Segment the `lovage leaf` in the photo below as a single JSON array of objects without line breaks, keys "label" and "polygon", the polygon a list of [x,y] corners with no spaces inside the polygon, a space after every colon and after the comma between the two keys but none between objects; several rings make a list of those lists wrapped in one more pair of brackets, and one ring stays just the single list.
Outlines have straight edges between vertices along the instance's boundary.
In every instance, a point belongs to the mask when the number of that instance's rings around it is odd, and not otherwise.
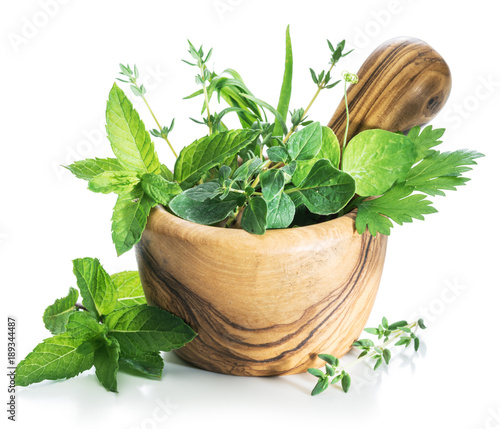
[{"label": "lovage leaf", "polygon": [[356,135],[346,147],[343,154],[342,169],[353,177],[356,182],[356,193],[362,196],[378,196],[385,192],[397,181],[401,181],[405,179],[416,158],[416,148],[410,139],[403,135],[381,130],[366,130]]},{"label": "lovage leaf", "polygon": [[115,309],[119,309],[125,307],[130,307],[136,305],[145,304],[146,300],[143,288],[142,287],[138,271],[123,271],[123,272],[112,274],[111,279],[116,287],[117,293],[117,300]]},{"label": "lovage leaf", "polygon": [[152,207],[156,206],[156,202],[147,195],[138,184],[130,193],[120,194],[115,205],[112,217],[112,236],[118,256],[129,250],[139,241],[147,223],[147,218]]},{"label": "lovage leaf", "polygon": [[54,380],[74,377],[82,372],[91,368],[93,364],[93,353],[83,354],[77,352],[77,348],[81,345],[81,340],[70,337],[67,333],[63,333],[47,339],[42,342],[17,365],[15,380],[17,386],[26,386],[46,380]]},{"label": "lovage leaf", "polygon": [[120,346],[118,340],[112,337],[106,339],[98,349],[94,352],[94,364],[96,369],[95,372],[97,377],[101,383],[108,391],[117,392],[117,381],[116,377],[119,366]]},{"label": "lovage leaf", "polygon": [[73,271],[77,279],[77,283],[83,300],[83,304],[89,311],[96,318],[109,313],[114,310],[117,296],[116,289],[111,279],[104,269],[101,265],[98,259],[86,258],[82,258],[73,260]]},{"label": "lovage leaf", "polygon": [[127,170],[142,173],[154,173],[159,174],[161,170],[159,161],[151,138],[137,112],[133,107],[132,104],[121,89],[114,83],[110,92],[106,110],[106,127],[108,138],[111,144],[112,149],[120,163]]},{"label": "lovage leaf", "polygon": [[107,171],[96,176],[89,181],[88,189],[94,192],[106,194],[113,192],[119,194],[129,192],[140,182],[139,174],[125,171]]},{"label": "lovage leaf", "polygon": [[53,334],[59,334],[64,332],[66,328],[66,324],[70,315],[77,310],[75,306],[79,295],[77,289],[73,288],[70,288],[70,292],[66,297],[58,299],[44,311],[43,320],[46,328]]},{"label": "lovage leaf", "polygon": [[151,199],[160,204],[167,206],[174,197],[182,192],[181,187],[176,183],[165,180],[162,176],[156,174],[146,173],[141,178],[141,186],[144,191]]},{"label": "lovage leaf", "polygon": [[195,332],[179,318],[157,307],[142,305],[132,307],[119,309],[106,316],[104,320],[109,329],[108,336],[113,336],[119,341],[121,350],[125,353],[132,355],[138,355],[146,353],[161,351],[168,351],[182,347],[196,336]]},{"label": "lovage leaf", "polygon": [[63,167],[70,171],[78,178],[89,181],[100,174],[109,171],[122,171],[124,170],[122,166],[117,159],[113,158],[96,158],[94,159],[88,159],[77,161],[70,165]]},{"label": "lovage leaf", "polygon": [[247,130],[232,130],[213,134],[199,139],[182,149],[175,164],[174,171],[174,177],[183,189],[187,189],[196,183],[205,172],[219,164],[223,163],[226,159],[238,153],[239,151],[252,142],[258,137],[259,131]]},{"label": "lovage leaf", "polygon": [[295,188],[284,192],[291,193],[299,193],[302,198],[292,197],[296,201],[300,200],[300,204],[305,204],[309,211],[316,214],[325,215],[336,213],[342,209],[354,195],[355,189],[355,183],[353,178],[348,174],[333,167],[330,161],[325,159],[321,159],[316,162],[305,179],[301,184],[299,188]]},{"label": "lovage leaf", "polygon": [[309,173],[315,163],[321,159],[328,159],[334,167],[338,168],[340,159],[340,148],[338,140],[336,136],[330,128],[325,126],[321,127],[322,133],[322,142],[320,150],[316,156],[311,159],[303,161],[297,161],[296,168],[292,178],[292,181],[295,186],[299,186]]},{"label": "lovage leaf", "polygon": [[289,139],[287,145],[288,150],[291,160],[308,160],[314,158],[320,150],[322,145],[322,129],[319,122],[315,122],[294,133]]},{"label": "lovage leaf", "polygon": [[438,212],[435,208],[431,206],[431,202],[425,199],[425,195],[419,194],[411,195],[414,189],[403,184],[397,184],[382,196],[373,200],[363,201],[358,204],[358,212],[355,223],[357,231],[361,234],[368,228],[369,232],[374,236],[378,233],[390,235],[390,229],[393,225],[390,219],[401,225],[403,222],[411,222],[415,219],[424,220],[423,215]]},{"label": "lovage leaf", "polygon": [[241,224],[242,228],[248,232],[259,235],[263,235],[265,232],[267,224],[267,210],[268,212],[267,204],[264,198],[258,196],[256,197],[252,197],[249,202],[242,215]]}]

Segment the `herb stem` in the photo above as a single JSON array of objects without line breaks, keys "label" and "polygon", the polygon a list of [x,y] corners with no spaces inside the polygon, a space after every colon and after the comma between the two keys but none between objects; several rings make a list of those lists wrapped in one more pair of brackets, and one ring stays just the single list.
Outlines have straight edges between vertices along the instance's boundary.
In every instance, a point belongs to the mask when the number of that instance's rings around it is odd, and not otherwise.
[{"label": "herb stem", "polygon": [[345,130],[343,143],[342,147],[344,148],[346,145],[347,138],[349,125],[349,113],[347,95],[347,82],[348,81],[344,80],[344,94],[346,113],[346,126]]},{"label": "herb stem", "polygon": [[209,104],[207,88],[206,87],[205,82],[202,82],[203,89],[205,100],[205,105],[207,112],[207,114],[208,118],[207,123],[209,130],[209,134],[212,134],[212,125],[210,112],[209,108]]}]

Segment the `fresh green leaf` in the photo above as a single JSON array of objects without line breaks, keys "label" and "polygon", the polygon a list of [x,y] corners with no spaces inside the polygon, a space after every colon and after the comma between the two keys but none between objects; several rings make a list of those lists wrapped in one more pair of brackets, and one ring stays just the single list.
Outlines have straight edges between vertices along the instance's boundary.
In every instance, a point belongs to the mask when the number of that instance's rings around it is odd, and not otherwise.
[{"label": "fresh green leaf", "polygon": [[417,152],[416,162],[417,162],[430,155],[434,152],[431,148],[436,146],[442,143],[439,139],[444,133],[446,129],[433,129],[431,125],[430,125],[420,132],[420,127],[418,126],[413,127],[408,133],[407,136],[414,144]]},{"label": "fresh green leaf", "polygon": [[252,197],[249,202],[243,213],[241,221],[241,225],[244,230],[251,233],[259,235],[263,235],[265,232],[267,224],[267,215],[268,209],[266,201],[264,198],[258,196],[256,197]]},{"label": "fresh green leaf", "polygon": [[[287,25],[286,34],[286,43],[285,66],[283,78],[277,110],[286,122],[286,119],[290,101],[292,88],[293,64],[293,55],[289,27]],[[273,135],[277,136],[281,136],[284,134],[284,130],[277,118],[274,125]]]},{"label": "fresh green leaf", "polygon": [[251,158],[245,162],[239,167],[235,171],[232,179],[235,181],[242,181],[246,182],[250,177],[258,171],[262,164],[262,160],[259,158]]},{"label": "fresh green leaf", "polygon": [[305,179],[316,162],[321,159],[328,159],[334,167],[338,168],[340,159],[340,148],[338,140],[336,136],[330,128],[325,126],[321,127],[322,133],[322,142],[320,150],[316,156],[311,159],[303,161],[298,161],[292,180],[295,186],[300,186],[303,180]]},{"label": "fresh green leaf", "polygon": [[159,174],[161,170],[159,160],[149,134],[146,130],[144,124],[123,91],[114,83],[109,95],[106,111],[106,128],[112,149],[121,165],[127,170],[142,173],[152,173]]},{"label": "fresh green leaf", "polygon": [[117,381],[116,377],[119,366],[120,346],[118,340],[112,337],[105,339],[99,348],[95,351],[94,358],[95,372],[97,377],[101,383],[108,391],[117,392]]},{"label": "fresh green leaf", "polygon": [[352,139],[344,150],[342,165],[342,169],[353,177],[356,182],[356,193],[362,196],[377,196],[383,194],[397,181],[404,181],[416,158],[416,148],[410,139],[403,135],[382,130],[367,130],[358,134]]},{"label": "fresh green leaf", "polygon": [[383,317],[382,320],[382,327],[385,329],[387,329],[389,325],[388,326],[388,321],[386,317]]},{"label": "fresh green leaf", "polygon": [[147,218],[152,207],[156,206],[156,202],[146,195],[141,186],[136,186],[131,192],[119,195],[113,211],[112,220],[112,236],[118,256],[128,251],[139,241],[147,223]]},{"label": "fresh green leaf", "polygon": [[402,320],[389,325],[387,329],[392,331],[408,325],[408,323],[406,320]]},{"label": "fresh green leaf", "polygon": [[155,174],[148,173],[141,176],[141,186],[146,195],[148,196],[157,203],[167,206],[174,197],[182,192],[181,187],[176,183],[165,180],[162,176]]},{"label": "fresh green leaf", "polygon": [[276,197],[283,190],[285,183],[284,173],[279,169],[270,169],[260,173],[260,177],[262,192],[264,199],[268,202]]},{"label": "fresh green leaf", "polygon": [[307,372],[316,377],[320,378],[324,376],[325,375],[324,372],[319,369],[315,368],[311,368],[307,369]]},{"label": "fresh green leaf", "polygon": [[375,335],[379,335],[379,330],[376,328],[365,328],[364,331],[371,334]]},{"label": "fresh green leaf", "polygon": [[129,371],[134,372],[151,377],[159,378],[161,377],[164,365],[164,361],[159,352],[156,352],[134,356],[122,353],[120,354],[119,365],[121,370],[125,369]]},{"label": "fresh green leaf", "polygon": [[89,181],[95,177],[105,172],[110,171],[115,171],[115,172],[124,170],[122,166],[117,159],[111,158],[107,158],[103,159],[99,158],[93,159],[88,159],[77,161],[70,165],[64,167],[73,173],[77,178]]},{"label": "fresh green leaf", "polygon": [[201,201],[190,198],[189,194],[195,194],[195,191],[187,190],[173,199],[170,203],[169,207],[176,215],[186,220],[204,225],[209,225],[217,223],[223,220],[231,214],[237,208],[237,201],[233,198],[227,198],[222,200],[218,197]]},{"label": "fresh green leaf", "polygon": [[374,347],[374,344],[372,340],[366,339],[360,339],[353,343],[353,346],[356,347]]},{"label": "fresh green leaf", "polygon": [[346,393],[348,392],[351,384],[351,379],[349,375],[350,374],[344,373],[342,379],[341,383],[343,391]]},{"label": "fresh green leaf", "polygon": [[322,128],[319,122],[315,122],[296,132],[288,139],[287,146],[291,161],[295,160],[299,161],[312,159],[317,155],[321,148],[322,144]]},{"label": "fresh green leaf", "polygon": [[426,327],[423,319],[421,318],[417,320],[419,321],[417,322],[419,327],[421,328],[419,329],[426,329]]},{"label": "fresh green leaf", "polygon": [[120,309],[124,307],[130,307],[136,305],[145,304],[146,300],[143,288],[142,287],[138,271],[123,271],[123,272],[112,274],[111,279],[116,288],[117,294],[117,300],[115,309]]},{"label": "fresh green leaf", "polygon": [[201,177],[203,173],[223,162],[227,158],[236,154],[242,149],[256,139],[259,135],[259,131],[249,130],[232,130],[224,132],[210,135],[197,140],[188,146],[182,149],[176,162],[174,170],[174,177],[183,189],[187,189],[196,183]]},{"label": "fresh green leaf", "polygon": [[312,396],[315,396],[321,393],[327,389],[329,384],[328,379],[329,378],[320,378],[311,393]]},{"label": "fresh green leaf", "polygon": [[[303,182],[301,183],[300,188],[294,188],[284,192],[291,194],[294,193],[299,193],[302,197],[301,202],[313,213],[325,215],[336,213],[342,209],[354,195],[355,189],[355,183],[353,178],[348,174],[333,167],[330,161],[325,159],[321,159],[316,162]],[[291,195],[292,200],[295,198]]]},{"label": "fresh green leaf", "polygon": [[93,364],[93,354],[82,354],[75,352],[81,343],[81,340],[70,337],[67,333],[63,333],[47,339],[42,342],[17,365],[15,380],[17,386],[26,386],[46,380],[54,380],[73,377],[91,368]]},{"label": "fresh green leaf", "polygon": [[206,201],[208,199],[212,199],[222,194],[222,189],[217,181],[213,181],[209,182],[205,182],[195,187],[188,189],[184,191],[184,195],[188,197],[189,199],[202,202]]},{"label": "fresh green leaf", "polygon": [[287,228],[293,221],[295,213],[295,205],[289,195],[283,192],[279,192],[275,197],[267,202],[267,229],[280,229]]},{"label": "fresh green leaf", "polygon": [[104,338],[107,332],[106,326],[98,322],[95,317],[88,312],[82,311],[74,313],[69,317],[66,332],[73,338],[78,339],[82,342],[99,338]]},{"label": "fresh green leaf", "polygon": [[330,382],[330,384],[334,385],[335,384],[339,381],[343,379],[342,378],[345,376],[343,374],[339,374],[333,378]]},{"label": "fresh green leaf", "polygon": [[443,190],[456,190],[456,186],[464,185],[469,179],[461,177],[461,174],[472,169],[466,166],[476,164],[475,159],[484,156],[484,155],[475,151],[458,150],[453,152],[447,152],[441,153],[436,151],[424,159],[410,170],[406,179],[406,186],[414,187],[415,191],[419,191],[432,196],[437,195],[445,195]]},{"label": "fresh green leaf", "polygon": [[397,184],[382,196],[375,199],[358,203],[358,212],[355,223],[358,233],[362,234],[368,226],[369,231],[374,237],[378,232],[386,235],[390,235],[390,229],[393,225],[389,218],[401,225],[403,222],[411,222],[415,219],[424,220],[423,215],[438,212],[435,208],[431,206],[431,202],[425,199],[425,195],[417,194],[411,195],[413,191],[413,187],[408,187],[403,184]]},{"label": "fresh green leaf", "polygon": [[109,329],[108,336],[114,337],[119,341],[121,350],[125,353],[132,355],[140,355],[146,353],[161,351],[168,351],[182,347],[196,336],[195,332],[179,318],[157,307],[142,305],[119,309],[106,316],[104,320]]},{"label": "fresh green leaf", "polygon": [[89,181],[88,189],[94,192],[106,194],[113,192],[118,194],[130,192],[140,181],[139,175],[136,173],[124,171],[107,171],[96,176]]},{"label": "fresh green leaf", "polygon": [[387,348],[383,350],[383,358],[387,365],[389,362],[391,358],[391,351]]},{"label": "fresh green leaf", "polygon": [[77,289],[70,288],[69,294],[66,297],[58,299],[51,305],[47,307],[43,315],[43,320],[46,328],[53,334],[59,334],[65,332],[68,319],[71,314],[76,311],[75,305],[79,295]]},{"label": "fresh green leaf", "polygon": [[417,351],[418,351],[418,350],[420,346],[420,341],[418,337],[415,337],[414,340],[414,350]]},{"label": "fresh green leaf", "polygon": [[81,294],[84,305],[94,317],[98,318],[103,315],[107,314],[114,310],[116,302],[117,296],[116,288],[111,279],[101,265],[98,259],[83,258],[73,260],[73,271],[77,279],[77,283]]},{"label": "fresh green leaf", "polygon": [[266,109],[272,113],[282,128],[283,134],[287,134],[288,132],[287,126],[285,121],[281,114],[268,103],[265,102],[251,95],[247,94],[241,94],[242,96],[260,106]]},{"label": "fresh green leaf", "polygon": [[267,155],[269,159],[273,162],[277,163],[281,162],[286,163],[289,157],[288,152],[285,147],[278,146],[274,146],[276,147],[271,147],[267,149]]},{"label": "fresh green leaf", "polygon": [[174,178],[173,174],[169,168],[163,164],[161,164],[160,167],[160,175],[166,180],[170,182],[174,182]]},{"label": "fresh green leaf", "polygon": [[382,359],[381,357],[377,357],[379,358],[377,359],[373,369],[375,370],[379,368],[382,363]]},{"label": "fresh green leaf", "polygon": [[334,367],[337,367],[339,364],[339,359],[332,355],[328,354],[318,354],[318,357]]}]

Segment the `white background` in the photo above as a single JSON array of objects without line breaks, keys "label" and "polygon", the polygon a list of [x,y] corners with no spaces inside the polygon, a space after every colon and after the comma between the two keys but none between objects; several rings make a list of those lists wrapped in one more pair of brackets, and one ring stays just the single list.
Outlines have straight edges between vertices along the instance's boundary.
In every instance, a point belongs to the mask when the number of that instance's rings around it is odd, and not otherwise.
[{"label": "white background", "polygon": [[[447,61],[453,73],[453,90],[447,105],[432,124],[448,128],[442,150],[469,148],[485,153],[466,187],[434,200],[439,213],[395,229],[390,237],[385,270],[369,325],[377,324],[383,314],[393,320],[423,315],[430,328],[422,333],[424,344],[418,355],[409,350],[395,357],[390,367],[375,373],[362,365],[353,370],[353,389],[347,395],[334,388],[315,398],[308,396],[315,380],[308,374],[275,378],[242,378],[214,374],[190,367],[172,355],[167,355],[165,373],[160,382],[118,374],[119,395],[104,391],[91,371],[69,381],[45,383],[18,389],[18,427],[193,428],[317,427],[452,428],[500,428],[499,313],[498,195],[500,74],[499,53],[498,2],[378,1],[281,1],[220,0],[216,1],[103,0],[72,1],[26,0],[2,3],[0,14],[1,44],[1,181],[0,248],[3,327],[9,314],[17,319],[18,357],[22,358],[47,335],[41,319],[44,308],[75,285],[70,260],[79,257],[98,257],[110,273],[137,267],[133,251],[117,259],[110,236],[110,217],[115,198],[86,191],[86,185],[58,166],[81,158],[112,155],[103,133],[105,102],[120,62],[136,63],[146,79],[149,101],[164,124],[176,117],[176,126],[171,138],[178,150],[206,131],[188,120],[189,116],[199,117],[200,99],[185,101],[181,99],[196,89],[192,68],[179,61],[186,57],[187,37],[195,44],[215,48],[210,64],[219,72],[229,66],[239,71],[255,95],[276,104],[283,70],[285,27],[290,23],[295,63],[292,108],[306,105],[314,91],[307,68],[322,69],[328,60],[327,37],[334,43],[346,37],[348,46],[357,48],[336,71],[356,71],[372,50],[388,38],[405,35],[427,40]],[[310,116],[326,124],[341,97],[340,87],[322,94]],[[158,140],[157,149],[163,161],[173,166],[167,147]],[[143,105],[131,95],[149,129],[154,126]],[[7,401],[7,377],[2,382],[2,404]],[[3,345],[0,356],[7,356]]]}]

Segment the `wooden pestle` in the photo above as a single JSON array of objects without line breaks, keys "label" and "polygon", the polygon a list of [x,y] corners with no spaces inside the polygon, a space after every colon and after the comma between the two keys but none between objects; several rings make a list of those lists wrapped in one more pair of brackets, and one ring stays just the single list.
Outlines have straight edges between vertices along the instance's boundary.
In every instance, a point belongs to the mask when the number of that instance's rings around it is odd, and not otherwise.
[{"label": "wooden pestle", "polygon": [[[347,94],[350,122],[348,131],[347,142],[354,136],[364,130],[377,128],[395,132],[400,131],[406,134],[413,126],[426,124],[433,119],[447,101],[451,88],[451,74],[448,66],[442,57],[431,47],[420,39],[399,37],[387,41],[374,50],[358,71],[359,83],[349,86]],[[342,145],[346,123],[345,101],[343,98],[328,125],[334,131]]]}]

